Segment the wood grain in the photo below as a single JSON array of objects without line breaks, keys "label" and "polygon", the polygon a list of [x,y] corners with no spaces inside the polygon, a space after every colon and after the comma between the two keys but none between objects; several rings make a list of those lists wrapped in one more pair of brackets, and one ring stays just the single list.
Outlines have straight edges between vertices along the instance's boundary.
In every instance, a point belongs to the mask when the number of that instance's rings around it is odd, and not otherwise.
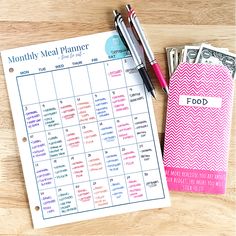
[{"label": "wood grain", "polygon": [[[102,218],[38,230],[33,230],[29,209],[15,133],[3,70],[1,64],[0,69],[0,204],[0,235],[38,235],[43,236],[52,235],[169,235],[236,235],[236,146],[235,99],[233,111],[227,185],[226,195],[210,195],[186,193],[171,192],[172,207],[168,208],[143,211]],[[113,30],[112,9],[119,9],[124,13],[125,1],[115,1],[107,0],[101,1],[81,0],[77,1],[67,0],[44,1],[10,0],[1,0],[0,13],[0,50],[35,44],[106,31]],[[129,1],[134,6],[157,58],[166,75],[167,71],[165,47],[197,42],[208,42],[216,46],[229,48],[231,52],[236,52],[235,1],[209,0],[191,1],[187,0],[177,1],[166,0],[150,1]],[[167,100],[152,74],[153,81],[158,93],[158,99],[154,102],[154,106],[159,134],[163,144],[165,122],[166,104]]]}]

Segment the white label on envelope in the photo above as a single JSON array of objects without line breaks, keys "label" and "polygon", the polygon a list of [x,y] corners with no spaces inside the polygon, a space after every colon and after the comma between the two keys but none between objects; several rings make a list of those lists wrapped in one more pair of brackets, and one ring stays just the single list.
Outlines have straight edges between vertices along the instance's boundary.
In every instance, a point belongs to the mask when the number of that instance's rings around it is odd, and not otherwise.
[{"label": "white label on envelope", "polygon": [[222,98],[218,97],[212,97],[194,96],[184,95],[180,95],[179,100],[179,105],[184,106],[189,106],[206,107],[217,108],[221,108],[222,102]]}]

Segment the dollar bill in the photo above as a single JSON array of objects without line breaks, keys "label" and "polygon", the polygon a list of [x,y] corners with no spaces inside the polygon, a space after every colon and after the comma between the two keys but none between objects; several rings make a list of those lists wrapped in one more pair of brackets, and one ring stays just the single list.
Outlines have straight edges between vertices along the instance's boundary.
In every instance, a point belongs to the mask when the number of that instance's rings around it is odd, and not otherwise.
[{"label": "dollar bill", "polygon": [[206,44],[202,44],[199,50],[195,63],[200,63],[217,64],[226,66],[229,70],[231,74],[234,79],[236,78],[236,54],[211,46],[210,46]]},{"label": "dollar bill", "polygon": [[[194,63],[195,63],[196,58],[197,58],[198,53],[202,43],[196,43],[198,44],[186,45],[184,48],[183,58],[183,62]],[[222,50],[228,51],[228,49],[226,48],[222,48]],[[205,43],[207,45],[211,46],[211,44]]]},{"label": "dollar bill", "polygon": [[[167,60],[168,64],[169,76],[170,78],[180,63],[185,62],[186,59],[184,59],[185,45],[180,45],[176,46],[166,47]],[[201,44],[202,43],[195,43],[193,44],[188,44],[188,46],[199,46],[199,49]]]},{"label": "dollar bill", "polygon": [[170,78],[171,76],[174,72],[179,64],[182,62],[184,46],[171,46],[173,47],[168,47],[166,48],[167,58],[169,74]]},{"label": "dollar bill", "polygon": [[200,47],[201,46],[193,46],[188,45],[184,47],[183,58],[183,62],[194,63],[197,57]]},{"label": "dollar bill", "polygon": [[184,46],[177,46],[173,48],[174,52],[174,71],[182,61],[183,57]]},{"label": "dollar bill", "polygon": [[[184,62],[193,63],[202,63],[221,64],[227,66],[231,73],[233,78],[235,78],[236,76],[235,61],[235,54],[229,52],[228,48],[217,48],[212,46],[206,42],[202,43],[198,43],[190,44],[183,46],[177,46],[167,47],[166,49],[168,65],[169,75],[170,78],[180,63]],[[209,55],[211,53],[210,57],[207,56],[207,51]],[[200,54],[203,53],[203,55]],[[204,49],[205,51],[202,50]]]},{"label": "dollar bill", "polygon": [[[199,50],[201,46],[202,45],[196,46],[198,45],[186,45],[184,48],[183,57],[183,61],[181,62],[195,63],[196,59],[198,55]],[[228,51],[228,48],[220,48],[220,50],[227,51]],[[209,44],[204,44],[210,46],[212,45]]]},{"label": "dollar bill", "polygon": [[166,49],[167,59],[168,67],[169,77],[171,77],[171,75],[172,75],[174,71],[174,67],[173,63],[174,59],[173,60],[174,54],[174,52],[171,47],[167,48]]}]

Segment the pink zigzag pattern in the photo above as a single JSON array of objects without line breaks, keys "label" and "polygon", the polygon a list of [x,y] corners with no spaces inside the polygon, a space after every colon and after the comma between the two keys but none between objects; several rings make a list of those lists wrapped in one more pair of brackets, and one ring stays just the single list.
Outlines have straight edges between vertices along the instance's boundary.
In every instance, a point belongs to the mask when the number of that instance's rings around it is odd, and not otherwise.
[{"label": "pink zigzag pattern", "polygon": [[[227,68],[219,65],[199,64],[195,64],[181,63],[170,80],[168,104],[166,126],[164,153],[164,163],[166,167],[193,169],[199,170],[222,171],[227,171],[227,159],[230,134],[231,114],[233,94],[233,80]],[[200,96],[209,97],[222,97],[222,104],[221,108],[179,106],[179,99],[180,95]]]}]

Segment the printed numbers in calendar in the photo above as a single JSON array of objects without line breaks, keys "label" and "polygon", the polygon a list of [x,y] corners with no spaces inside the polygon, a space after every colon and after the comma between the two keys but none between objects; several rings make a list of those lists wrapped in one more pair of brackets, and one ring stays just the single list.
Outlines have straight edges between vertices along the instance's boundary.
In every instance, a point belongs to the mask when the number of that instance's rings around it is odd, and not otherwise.
[{"label": "printed numbers in calendar", "polygon": [[113,205],[117,205],[130,203],[129,202],[128,194],[127,190],[125,178],[122,174],[121,176],[116,176],[110,179],[109,181],[110,189],[112,200]]},{"label": "printed numbers in calendar", "polygon": [[101,208],[108,207],[112,205],[110,193],[109,184],[107,179],[101,179],[94,182],[93,182],[92,186],[92,190],[93,194],[94,202],[96,208]]},{"label": "printed numbers in calendar", "polygon": [[164,197],[162,189],[162,184],[160,178],[160,172],[157,170],[150,170],[146,172],[144,172],[143,179],[144,177],[144,181],[147,197],[148,199],[161,198],[163,198]]},{"label": "printed numbers in calendar", "polygon": [[104,149],[118,146],[118,141],[115,127],[115,123],[113,119],[109,120],[106,120],[98,123],[99,127],[99,130],[102,143],[102,146]]},{"label": "printed numbers in calendar", "polygon": [[158,160],[156,159],[155,152],[156,152],[155,147],[153,143],[154,142],[145,142],[143,143],[138,145],[138,150],[140,157],[142,168],[143,170],[147,170],[157,168],[158,170]]},{"label": "printed numbers in calendar", "polygon": [[102,148],[100,139],[98,127],[96,122],[92,123],[90,123],[82,126],[81,131],[82,131],[82,135],[84,146],[84,148],[86,152],[100,149]]},{"label": "printed numbers in calendar", "polygon": [[92,190],[90,182],[81,182],[83,183],[77,184],[75,186],[75,193],[78,209],[79,212],[87,211],[90,210],[95,209],[93,198]]}]

